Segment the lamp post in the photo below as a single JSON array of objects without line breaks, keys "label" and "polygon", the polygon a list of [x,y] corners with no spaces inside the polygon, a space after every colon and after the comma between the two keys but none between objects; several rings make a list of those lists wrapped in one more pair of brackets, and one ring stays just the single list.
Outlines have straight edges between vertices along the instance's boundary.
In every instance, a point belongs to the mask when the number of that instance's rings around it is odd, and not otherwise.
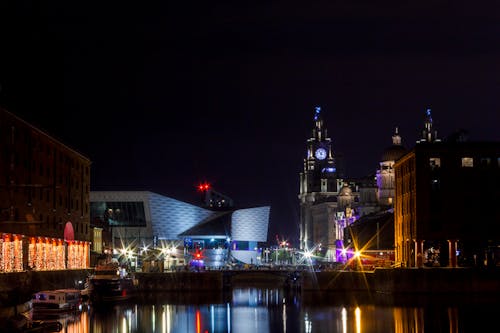
[{"label": "lamp post", "polygon": [[129,250],[128,252],[127,250],[127,258],[129,263],[130,261],[131,266],[133,266],[133,271],[137,271],[137,256],[133,250]]},{"label": "lamp post", "polygon": [[170,270],[170,250],[171,252],[170,248],[167,248],[166,251],[166,269],[169,270]]},{"label": "lamp post", "polygon": [[147,259],[148,257],[148,247],[149,246],[145,245],[141,248],[140,247],[139,253],[141,260],[140,259],[141,265],[141,272],[144,267],[145,267],[144,263],[144,259]]},{"label": "lamp post", "polygon": [[169,269],[170,270],[172,266],[172,255],[175,254],[176,250],[176,248],[172,247],[171,248],[167,248],[167,269]]}]

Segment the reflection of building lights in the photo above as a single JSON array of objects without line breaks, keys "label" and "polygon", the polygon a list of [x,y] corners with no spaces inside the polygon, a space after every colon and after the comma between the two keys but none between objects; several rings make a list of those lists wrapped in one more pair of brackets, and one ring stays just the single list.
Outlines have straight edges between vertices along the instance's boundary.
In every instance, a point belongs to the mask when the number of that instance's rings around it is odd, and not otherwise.
[{"label": "reflection of building lights", "polygon": [[307,333],[311,333],[312,331],[312,321],[309,320],[308,315],[306,312],[304,319],[304,332]]},{"label": "reflection of building lights", "polygon": [[227,332],[230,333],[231,329],[231,308],[229,303],[226,303],[226,308],[227,316],[226,314],[227,322]]},{"label": "reflection of building lights", "polygon": [[215,318],[214,309],[214,305],[211,305],[210,309],[211,321],[211,332],[215,332]]},{"label": "reflection of building lights", "polygon": [[162,332],[165,332],[170,333],[170,305],[163,305],[162,316]]},{"label": "reflection of building lights", "polygon": [[151,317],[152,329],[153,333],[156,329],[156,316],[155,305],[152,305]]},{"label": "reflection of building lights", "polygon": [[355,312],[356,331],[357,333],[361,333],[361,311],[359,307],[356,307]]},{"label": "reflection of building lights", "polygon": [[282,312],[283,324],[283,332],[285,332],[287,331],[287,327],[286,322],[287,321],[286,310],[285,297],[283,300],[283,308]]},{"label": "reflection of building lights", "polygon": [[200,314],[200,310],[197,310],[196,313],[196,332],[199,333],[201,332],[201,323]]},{"label": "reflection of building lights", "polygon": [[342,331],[343,333],[347,333],[347,312],[346,308],[342,308],[341,317],[342,315]]}]

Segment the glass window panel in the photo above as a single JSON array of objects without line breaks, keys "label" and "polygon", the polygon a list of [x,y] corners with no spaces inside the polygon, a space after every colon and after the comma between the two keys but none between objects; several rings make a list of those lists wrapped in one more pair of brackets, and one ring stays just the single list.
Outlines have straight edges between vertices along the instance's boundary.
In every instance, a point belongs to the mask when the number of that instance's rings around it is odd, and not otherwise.
[{"label": "glass window panel", "polygon": [[143,202],[91,202],[90,209],[90,215],[92,222],[96,219],[100,220],[112,226],[146,226],[146,221],[145,217],[144,204]]}]

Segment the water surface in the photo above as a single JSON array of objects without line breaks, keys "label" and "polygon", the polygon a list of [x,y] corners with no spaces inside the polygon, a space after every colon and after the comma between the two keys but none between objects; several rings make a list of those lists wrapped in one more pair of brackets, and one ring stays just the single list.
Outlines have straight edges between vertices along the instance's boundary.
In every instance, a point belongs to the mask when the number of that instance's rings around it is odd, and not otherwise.
[{"label": "water surface", "polygon": [[159,293],[145,294],[131,302],[99,306],[90,305],[82,308],[81,312],[65,316],[57,319],[63,323],[63,332],[87,332],[98,333],[127,332],[160,332],[169,333],[186,332],[205,333],[226,332],[245,333],[308,332],[377,333],[396,332],[400,333],[431,332],[480,332],[482,327],[498,328],[500,320],[500,303],[495,295],[472,296],[456,295],[437,296],[433,295],[405,296],[355,294],[351,293],[302,293],[286,292],[280,289],[258,288],[236,288],[227,294],[197,293]]}]

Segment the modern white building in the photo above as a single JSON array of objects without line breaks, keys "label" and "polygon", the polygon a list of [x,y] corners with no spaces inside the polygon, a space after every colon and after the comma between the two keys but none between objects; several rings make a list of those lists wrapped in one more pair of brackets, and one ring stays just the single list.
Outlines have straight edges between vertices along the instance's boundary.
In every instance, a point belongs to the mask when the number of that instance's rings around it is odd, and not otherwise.
[{"label": "modern white building", "polygon": [[110,229],[111,241],[107,246],[117,249],[126,247],[139,249],[143,248],[165,248],[176,249],[177,253],[169,252],[173,256],[184,256],[186,260],[196,259],[203,260],[203,265],[217,267],[225,264],[229,261],[233,261],[250,264],[257,263],[259,243],[267,241],[270,207],[266,206],[249,208],[240,208],[228,207],[223,210],[214,210],[198,206],[148,191],[90,191],[90,215],[94,225],[101,225]]}]

